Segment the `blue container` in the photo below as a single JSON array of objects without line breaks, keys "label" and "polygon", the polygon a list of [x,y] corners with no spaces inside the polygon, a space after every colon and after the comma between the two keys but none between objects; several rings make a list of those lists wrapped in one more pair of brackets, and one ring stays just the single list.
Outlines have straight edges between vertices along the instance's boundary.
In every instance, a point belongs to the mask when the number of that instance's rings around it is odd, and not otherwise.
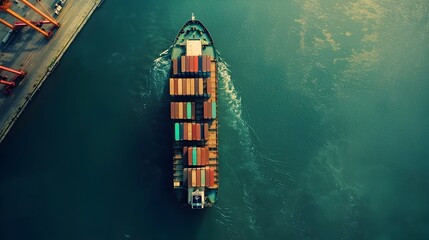
[{"label": "blue container", "polygon": [[197,165],[197,151],[196,147],[193,147],[192,150],[192,155],[193,165]]},{"label": "blue container", "polygon": [[179,123],[175,123],[175,141],[179,141],[180,137]]}]

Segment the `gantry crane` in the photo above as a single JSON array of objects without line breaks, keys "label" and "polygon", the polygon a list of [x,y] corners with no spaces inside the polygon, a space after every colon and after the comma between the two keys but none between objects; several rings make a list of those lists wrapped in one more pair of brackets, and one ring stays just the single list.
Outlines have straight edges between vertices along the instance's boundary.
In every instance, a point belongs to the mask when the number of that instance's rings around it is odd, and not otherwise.
[{"label": "gantry crane", "polygon": [[6,67],[0,65],[0,73],[2,70],[16,74],[15,75],[11,81],[7,81],[7,76],[0,75],[0,84],[2,84],[6,85],[6,87],[4,93],[6,94],[10,94],[11,90],[25,77],[27,73],[23,70],[22,69],[18,70],[13,69]]},{"label": "gantry crane", "polygon": [[[31,27],[42,34],[43,35],[48,38],[50,38],[52,34],[52,30],[48,32],[47,32],[40,28],[40,23],[39,26],[34,23],[39,23],[46,20],[44,20],[37,22],[31,21],[21,16],[12,10],[10,8],[12,4],[9,0],[0,0],[0,10],[2,10],[10,14],[21,21],[23,23]],[[47,14],[44,13],[38,9],[32,4],[26,0],[22,0],[22,2],[44,18],[51,23],[54,24],[55,27],[59,27],[60,25],[56,20]],[[2,19],[0,19],[0,23],[2,23],[7,26],[14,30],[15,26]]]}]

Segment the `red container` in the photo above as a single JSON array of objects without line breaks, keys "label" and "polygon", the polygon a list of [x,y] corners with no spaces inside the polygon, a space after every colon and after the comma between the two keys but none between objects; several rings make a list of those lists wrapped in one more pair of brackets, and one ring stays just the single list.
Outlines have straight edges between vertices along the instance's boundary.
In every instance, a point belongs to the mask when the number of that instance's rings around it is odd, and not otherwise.
[{"label": "red container", "polygon": [[189,73],[190,69],[190,60],[189,56],[186,56],[186,72]]},{"label": "red container", "polygon": [[208,123],[205,123],[204,126],[204,139],[207,140],[208,140],[209,134],[209,130]]},{"label": "red container", "polygon": [[174,95],[177,95],[178,91],[178,82],[177,78],[175,78],[173,79],[174,89]]},{"label": "red container", "polygon": [[186,116],[187,108],[186,110],[187,106],[186,108],[186,102],[184,102],[183,105],[183,119],[186,119],[187,114]]},{"label": "red container", "polygon": [[188,147],[188,157],[187,155],[188,159],[188,166],[192,166],[192,147]]},{"label": "red container", "polygon": [[196,170],[196,176],[197,180],[196,182],[196,186],[199,187],[201,186],[201,170],[202,169],[198,168]]},{"label": "red container", "polygon": [[208,165],[209,165],[209,147],[207,146],[205,146],[205,164]]},{"label": "red container", "polygon": [[191,173],[191,169],[189,168],[187,169],[188,175],[188,187],[191,187],[192,181]]},{"label": "red container", "polygon": [[209,186],[212,187],[214,186],[214,168],[212,167],[210,167],[209,182],[210,182]]},{"label": "red container", "polygon": [[193,56],[193,72],[198,72],[198,56]]},{"label": "red container", "polygon": [[185,56],[181,56],[181,72],[186,72],[186,60]]},{"label": "red container", "polygon": [[191,105],[191,117],[194,121],[195,117],[195,102],[192,102]]},{"label": "red container", "polygon": [[207,105],[208,117],[206,118],[211,119],[212,119],[212,103],[211,102],[207,102]]},{"label": "red container", "polygon": [[187,128],[187,124],[189,124],[185,122],[184,125],[184,129],[183,138],[184,140],[188,140],[188,135],[186,130]]},{"label": "red container", "polygon": [[186,92],[186,78],[183,78],[182,81],[182,95],[187,95]]},{"label": "red container", "polygon": [[201,148],[201,164],[202,166],[206,165],[205,156],[205,148]]}]

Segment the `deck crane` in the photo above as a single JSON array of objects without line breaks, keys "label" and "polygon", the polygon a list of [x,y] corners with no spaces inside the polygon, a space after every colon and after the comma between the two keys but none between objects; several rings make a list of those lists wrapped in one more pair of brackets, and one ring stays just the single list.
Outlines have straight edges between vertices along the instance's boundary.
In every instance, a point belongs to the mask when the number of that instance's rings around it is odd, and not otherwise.
[{"label": "deck crane", "polygon": [[10,94],[11,90],[25,77],[27,73],[23,70],[22,69],[18,70],[13,69],[3,66],[0,65],[0,72],[3,70],[15,74],[11,81],[7,81],[7,76],[0,76],[0,84],[2,84],[6,85],[6,87],[4,93],[6,94]]},{"label": "deck crane", "polygon": [[[43,35],[47,38],[49,38],[53,35],[52,29],[48,32],[47,32],[42,29],[38,25],[34,24],[36,22],[28,20],[12,10],[10,8],[12,4],[9,0],[0,0],[0,10],[2,10],[8,13],[19,20],[26,25],[30,26],[31,27]],[[38,9],[33,5],[26,0],[22,0],[22,4],[23,3],[32,9],[51,23],[56,27],[60,27],[60,24],[50,16],[44,13]],[[2,19],[1,18],[0,22],[9,27],[13,29],[16,27],[13,25]],[[44,21],[46,20],[41,20]]]}]

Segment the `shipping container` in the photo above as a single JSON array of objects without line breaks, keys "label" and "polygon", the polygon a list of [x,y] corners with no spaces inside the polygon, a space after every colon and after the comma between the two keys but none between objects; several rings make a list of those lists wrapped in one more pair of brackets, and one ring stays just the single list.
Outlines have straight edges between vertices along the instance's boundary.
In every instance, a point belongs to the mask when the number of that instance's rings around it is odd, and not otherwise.
[{"label": "shipping container", "polygon": [[169,81],[169,89],[170,87],[169,92],[172,97],[174,94],[174,78],[170,78]]},{"label": "shipping container", "polygon": [[189,57],[191,61],[191,63],[190,72],[193,73],[195,72],[195,67],[194,58],[195,60],[194,56],[189,56]]},{"label": "shipping container", "polygon": [[197,149],[198,148],[194,147],[192,149],[192,155],[193,165],[197,165]]},{"label": "shipping container", "polygon": [[177,75],[178,73],[178,63],[177,59],[173,59],[173,75]]},{"label": "shipping container", "polygon": [[180,129],[179,131],[180,126],[179,123],[175,123],[175,141],[179,141],[180,139]]},{"label": "shipping container", "polygon": [[204,187],[206,186],[206,182],[205,178],[206,180],[205,170],[203,167],[201,170],[201,186]]},{"label": "shipping container", "polygon": [[212,119],[212,106],[211,102],[209,102],[207,103],[207,107],[208,111],[207,109],[208,113],[208,119]]},{"label": "shipping container", "polygon": [[175,102],[174,106],[175,104],[175,119],[179,119],[179,102]]},{"label": "shipping container", "polygon": [[184,125],[184,137],[183,138],[185,141],[188,140],[187,127],[188,123],[185,122]]},{"label": "shipping container", "polygon": [[212,102],[212,118],[215,119],[216,117],[216,102]]},{"label": "shipping container", "polygon": [[204,123],[204,138],[207,142],[209,134],[209,130],[208,123]]},{"label": "shipping container", "polygon": [[189,123],[188,126],[188,140],[192,140],[192,123]]},{"label": "shipping container", "polygon": [[182,119],[183,119],[183,106],[182,102],[179,102],[179,117],[177,118]]},{"label": "shipping container", "polygon": [[196,182],[196,186],[199,187],[201,186],[201,170],[202,169],[198,168],[196,170],[196,180],[197,178]]},{"label": "shipping container", "polygon": [[191,119],[192,117],[192,106],[191,102],[187,102],[186,104],[187,114],[186,113],[187,119]]},{"label": "shipping container", "polygon": [[182,95],[186,95],[186,78],[183,78],[182,81]]},{"label": "shipping container", "polygon": [[201,78],[199,78],[198,83],[199,94],[200,96],[203,95],[203,79]]},{"label": "shipping container", "polygon": [[195,94],[195,81],[192,77],[190,80],[191,80],[190,83],[191,81],[190,85],[191,83],[191,94],[190,95],[194,96]]},{"label": "shipping container", "polygon": [[188,187],[192,187],[192,172],[190,168],[187,169],[188,181]]},{"label": "shipping container", "polygon": [[206,86],[207,94],[210,94],[211,96],[212,92],[212,86],[209,78],[206,78]]},{"label": "shipping container", "polygon": [[196,169],[194,169],[196,168],[192,169],[192,187],[196,187],[196,182],[197,184],[196,179]]},{"label": "shipping container", "polygon": [[196,126],[196,140],[199,141],[201,140],[201,126],[202,125],[198,124]]},{"label": "shipping container", "polygon": [[197,165],[202,165],[201,162],[202,164],[201,158],[202,160],[201,155],[201,149],[199,146],[197,149]]},{"label": "shipping container", "polygon": [[210,151],[209,153],[209,147],[207,146],[205,146],[205,164],[208,165],[209,165],[209,155]]},{"label": "shipping container", "polygon": [[181,72],[186,72],[186,61],[185,56],[181,56]]},{"label": "shipping container", "polygon": [[174,80],[174,95],[177,96],[178,92],[178,79],[176,78],[174,78],[173,82]]},{"label": "shipping container", "polygon": [[175,106],[174,102],[171,102],[170,104],[171,112],[170,110],[171,119],[175,119],[175,111],[174,104]]},{"label": "shipping container", "polygon": [[198,71],[198,56],[193,56],[193,60],[194,58],[193,62],[194,66],[193,69],[194,73],[197,73]]},{"label": "shipping container", "polygon": [[188,165],[191,166],[193,162],[192,161],[192,147],[188,147],[187,156],[188,161]]},{"label": "shipping container", "polygon": [[204,54],[201,58],[202,64],[202,71],[203,73],[206,72],[206,67],[205,56]]},{"label": "shipping container", "polygon": [[190,71],[191,64],[190,61],[190,56],[186,56],[186,69],[188,74]]},{"label": "shipping container", "polygon": [[206,165],[205,160],[205,148],[201,148],[201,163],[199,163],[203,166]]},{"label": "shipping container", "polygon": [[206,119],[208,118],[207,103],[208,102],[203,102],[203,118]]},{"label": "shipping container", "polygon": [[178,80],[178,95],[182,95],[183,91],[182,90],[182,80],[180,77]]},{"label": "shipping container", "polygon": [[205,166],[204,168],[205,172],[205,186],[208,187],[209,185],[209,178],[210,180],[209,175],[209,166]]},{"label": "shipping container", "polygon": [[195,102],[192,102],[191,104],[192,106],[192,110],[191,108],[192,114],[192,120],[195,120]]},{"label": "shipping container", "polygon": [[192,123],[192,140],[196,140],[196,123]]},{"label": "shipping container", "polygon": [[214,181],[215,183],[214,178],[214,167],[210,167],[210,186],[214,187],[212,186],[214,186]]}]

